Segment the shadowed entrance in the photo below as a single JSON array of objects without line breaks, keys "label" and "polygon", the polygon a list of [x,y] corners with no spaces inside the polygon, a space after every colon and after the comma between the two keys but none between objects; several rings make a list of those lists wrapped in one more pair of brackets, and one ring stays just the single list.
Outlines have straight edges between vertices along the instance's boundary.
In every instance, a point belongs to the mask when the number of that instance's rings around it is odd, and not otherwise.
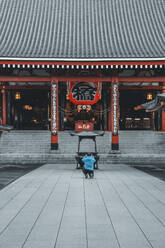
[{"label": "shadowed entrance", "polygon": [[15,129],[26,130],[47,130],[49,126],[48,124],[49,114],[49,104],[48,91],[46,90],[28,90],[26,91],[23,90],[19,91],[12,91],[11,94],[11,106],[12,104],[10,116],[11,120],[10,120]]},{"label": "shadowed entrance", "polygon": [[148,102],[153,99],[156,93],[151,91],[150,92],[146,91],[141,91],[133,90],[129,91],[123,90],[124,91],[120,91],[120,129],[123,130],[158,130],[159,128],[158,123],[158,119],[160,119],[160,113],[148,113],[143,110],[137,111],[133,110],[135,106],[144,102]]}]

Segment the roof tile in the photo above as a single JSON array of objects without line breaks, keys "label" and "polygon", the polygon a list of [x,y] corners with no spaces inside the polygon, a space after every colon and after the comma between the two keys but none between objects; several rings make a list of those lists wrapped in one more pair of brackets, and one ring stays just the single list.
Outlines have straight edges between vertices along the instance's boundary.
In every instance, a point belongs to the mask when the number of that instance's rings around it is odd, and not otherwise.
[{"label": "roof tile", "polygon": [[95,59],[108,58],[111,60],[115,59],[136,58],[165,58],[165,0],[71,0],[0,0],[0,57],[15,58],[50,58],[54,59],[63,58],[85,59],[88,58]]}]

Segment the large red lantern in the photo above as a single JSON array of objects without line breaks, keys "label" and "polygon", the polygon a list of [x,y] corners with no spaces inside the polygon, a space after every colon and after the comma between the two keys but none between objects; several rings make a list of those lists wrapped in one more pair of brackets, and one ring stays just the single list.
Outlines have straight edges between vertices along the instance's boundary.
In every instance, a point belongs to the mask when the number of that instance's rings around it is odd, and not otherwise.
[{"label": "large red lantern", "polygon": [[69,100],[73,102],[74,104],[83,105],[92,105],[99,101],[101,98],[101,83],[99,82],[72,82],[68,83],[68,90]]}]

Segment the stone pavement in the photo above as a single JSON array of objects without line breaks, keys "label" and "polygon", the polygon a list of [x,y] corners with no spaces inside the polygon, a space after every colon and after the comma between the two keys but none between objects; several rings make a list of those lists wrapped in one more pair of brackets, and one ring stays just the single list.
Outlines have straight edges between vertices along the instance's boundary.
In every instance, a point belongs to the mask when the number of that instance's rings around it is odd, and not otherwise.
[{"label": "stone pavement", "polygon": [[145,173],[125,165],[100,165],[100,169],[95,172],[95,179],[84,179],[81,170],[75,170],[74,165],[59,165],[47,164],[25,175],[12,183],[0,191],[0,248],[165,248],[165,182],[160,180]]}]

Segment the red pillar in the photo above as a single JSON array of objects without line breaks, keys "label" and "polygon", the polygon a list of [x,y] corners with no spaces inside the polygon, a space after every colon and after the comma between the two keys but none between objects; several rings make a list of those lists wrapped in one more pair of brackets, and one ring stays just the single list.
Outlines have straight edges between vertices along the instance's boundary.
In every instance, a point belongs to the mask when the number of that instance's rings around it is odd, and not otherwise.
[{"label": "red pillar", "polygon": [[[162,109],[161,116],[161,131],[165,131],[165,111],[163,110]],[[161,93],[165,93],[165,83],[163,83],[163,88],[161,92]]]},{"label": "red pillar", "polygon": [[108,129],[107,127],[108,131],[112,131],[111,125],[112,121],[112,115],[111,117],[112,109],[111,102],[112,104],[111,97],[112,97],[111,94],[111,84],[109,87],[110,103],[108,115]]},{"label": "red pillar", "polygon": [[112,78],[111,95],[111,120],[112,136],[111,147],[112,151],[118,151],[119,149],[119,138],[118,134],[119,126],[119,90],[118,77],[114,77]]},{"label": "red pillar", "polygon": [[58,136],[59,124],[59,120],[58,103],[58,82],[52,82],[51,85],[51,149],[53,150],[57,150],[58,148]]},{"label": "red pillar", "polygon": [[7,106],[6,99],[6,90],[4,89],[1,90],[2,96],[2,124],[6,124],[7,118],[7,107],[6,104]]}]

